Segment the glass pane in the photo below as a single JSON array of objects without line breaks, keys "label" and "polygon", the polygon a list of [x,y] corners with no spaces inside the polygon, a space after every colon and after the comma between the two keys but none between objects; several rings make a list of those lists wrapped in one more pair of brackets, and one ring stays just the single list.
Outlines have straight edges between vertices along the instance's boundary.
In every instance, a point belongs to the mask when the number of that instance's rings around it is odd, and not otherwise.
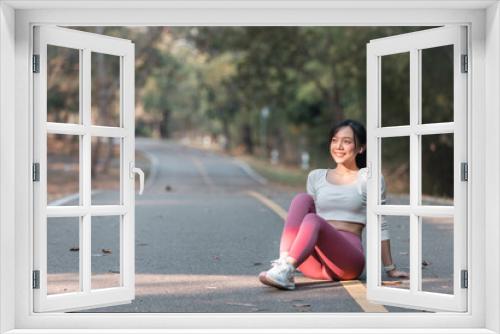
[{"label": "glass pane", "polygon": [[[383,215],[379,216],[381,220],[386,222],[387,229],[390,235],[390,243],[392,260],[399,270],[405,271],[409,273],[410,257],[410,226],[409,224],[410,220],[408,216],[394,216]],[[389,277],[382,268],[379,282],[384,286],[393,288],[408,289],[410,288],[409,279],[393,278]],[[379,233],[382,233],[381,224],[379,224]]]},{"label": "glass pane", "polygon": [[381,163],[382,173],[384,177],[386,189],[386,204],[399,205],[408,205],[410,201],[409,198],[409,173],[410,169],[409,165],[410,159],[410,137],[391,137],[389,138],[381,138],[381,153],[382,159]]},{"label": "glass pane", "polygon": [[422,135],[422,195],[421,204],[426,205],[448,205],[452,206],[454,203],[454,159],[453,134],[439,134],[437,135]]},{"label": "glass pane", "polygon": [[454,270],[453,255],[454,224],[453,217],[421,217],[422,239],[422,291],[453,294],[453,283],[454,285],[453,274]]},{"label": "glass pane", "polygon": [[121,144],[121,138],[115,138],[93,137],[91,146],[92,146],[91,156],[92,202],[93,205],[113,204],[121,204],[120,191]]},{"label": "glass pane", "polygon": [[98,53],[93,52],[91,56],[91,85],[92,89],[91,104],[91,112],[92,124],[96,125],[107,126],[120,127],[120,57],[116,56]]},{"label": "glass pane", "polygon": [[66,205],[79,205],[79,147],[80,143],[79,136],[75,135],[49,134],[47,136],[47,205],[55,206]]},{"label": "glass pane", "polygon": [[381,60],[381,121],[382,127],[391,126],[408,125],[410,121],[410,107],[409,103],[410,95],[410,73],[409,68],[410,56],[409,52],[383,56],[382,55]]},{"label": "glass pane", "polygon": [[453,100],[454,96],[453,92],[454,80],[453,65],[454,61],[453,56],[453,45],[444,46],[421,50],[422,68],[421,73],[422,87],[422,123],[454,122],[453,111]]},{"label": "glass pane", "polygon": [[91,240],[92,246],[91,269],[92,273],[91,284],[91,289],[97,289],[115,287],[120,287],[120,216],[105,216],[101,217],[93,216],[91,219]]},{"label": "glass pane", "polygon": [[80,217],[47,218],[47,290],[49,295],[80,291],[79,272],[79,233]]},{"label": "glass pane", "polygon": [[51,45],[47,45],[47,121],[51,122],[68,123],[79,123],[80,119],[79,114],[79,50],[56,46]]}]

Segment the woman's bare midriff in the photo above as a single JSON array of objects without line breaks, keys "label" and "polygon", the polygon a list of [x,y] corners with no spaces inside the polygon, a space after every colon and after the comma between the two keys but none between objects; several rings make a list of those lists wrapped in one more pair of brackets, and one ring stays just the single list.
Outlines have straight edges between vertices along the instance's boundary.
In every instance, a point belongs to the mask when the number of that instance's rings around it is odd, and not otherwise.
[{"label": "woman's bare midriff", "polygon": [[341,221],[329,220],[328,223],[335,227],[335,228],[339,230],[346,231],[354,233],[360,237],[361,238],[363,227],[364,229],[364,224],[352,222]]}]

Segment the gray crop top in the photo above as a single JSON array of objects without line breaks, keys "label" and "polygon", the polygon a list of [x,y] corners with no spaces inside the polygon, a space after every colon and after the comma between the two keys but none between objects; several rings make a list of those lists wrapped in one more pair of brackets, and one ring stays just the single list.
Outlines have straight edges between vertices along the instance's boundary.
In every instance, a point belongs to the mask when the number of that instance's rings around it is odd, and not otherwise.
[{"label": "gray crop top", "polygon": [[[326,220],[337,220],[361,223],[366,225],[366,192],[367,172],[367,168],[361,168],[358,172],[357,181],[351,184],[337,185],[329,182],[326,177],[328,169],[315,169],[310,172],[307,179],[307,193],[314,197],[317,214]],[[387,223],[382,217],[381,230],[381,239],[385,240],[389,239],[389,233]],[[386,200],[385,180],[381,175],[381,204],[385,204]]]}]

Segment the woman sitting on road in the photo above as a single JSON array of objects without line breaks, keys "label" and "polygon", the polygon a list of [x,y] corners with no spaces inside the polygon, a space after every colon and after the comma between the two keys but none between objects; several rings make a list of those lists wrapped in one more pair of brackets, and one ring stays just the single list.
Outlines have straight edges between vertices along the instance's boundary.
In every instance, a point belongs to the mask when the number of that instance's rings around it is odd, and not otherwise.
[{"label": "woman sitting on road", "polygon": [[[308,278],[324,280],[352,280],[358,278],[365,266],[365,258],[361,239],[362,231],[366,223],[366,184],[367,180],[366,157],[366,131],[363,125],[353,120],[344,120],[333,127],[330,133],[330,153],[337,165],[335,169],[317,169],[310,172],[307,179],[307,193],[299,193],[292,200],[285,223],[280,242],[280,258],[272,262],[272,268],[259,274],[259,280],[264,284],[281,289],[293,290],[295,286],[293,274],[297,267]],[[408,273],[397,270],[392,261],[387,225],[384,221],[381,225],[382,246],[382,261],[389,277],[409,278]],[[385,181],[381,177],[381,202],[385,205]]]}]

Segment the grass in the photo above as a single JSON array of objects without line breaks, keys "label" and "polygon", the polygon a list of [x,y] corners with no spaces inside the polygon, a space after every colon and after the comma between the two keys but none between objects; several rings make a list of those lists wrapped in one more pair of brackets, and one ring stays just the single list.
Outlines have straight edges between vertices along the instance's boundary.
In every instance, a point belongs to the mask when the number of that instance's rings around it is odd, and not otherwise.
[{"label": "grass", "polygon": [[270,163],[252,156],[238,156],[237,158],[244,161],[259,174],[264,177],[270,182],[279,185],[294,188],[306,189],[305,188],[308,172],[297,167],[286,166],[281,164],[273,165]]}]

